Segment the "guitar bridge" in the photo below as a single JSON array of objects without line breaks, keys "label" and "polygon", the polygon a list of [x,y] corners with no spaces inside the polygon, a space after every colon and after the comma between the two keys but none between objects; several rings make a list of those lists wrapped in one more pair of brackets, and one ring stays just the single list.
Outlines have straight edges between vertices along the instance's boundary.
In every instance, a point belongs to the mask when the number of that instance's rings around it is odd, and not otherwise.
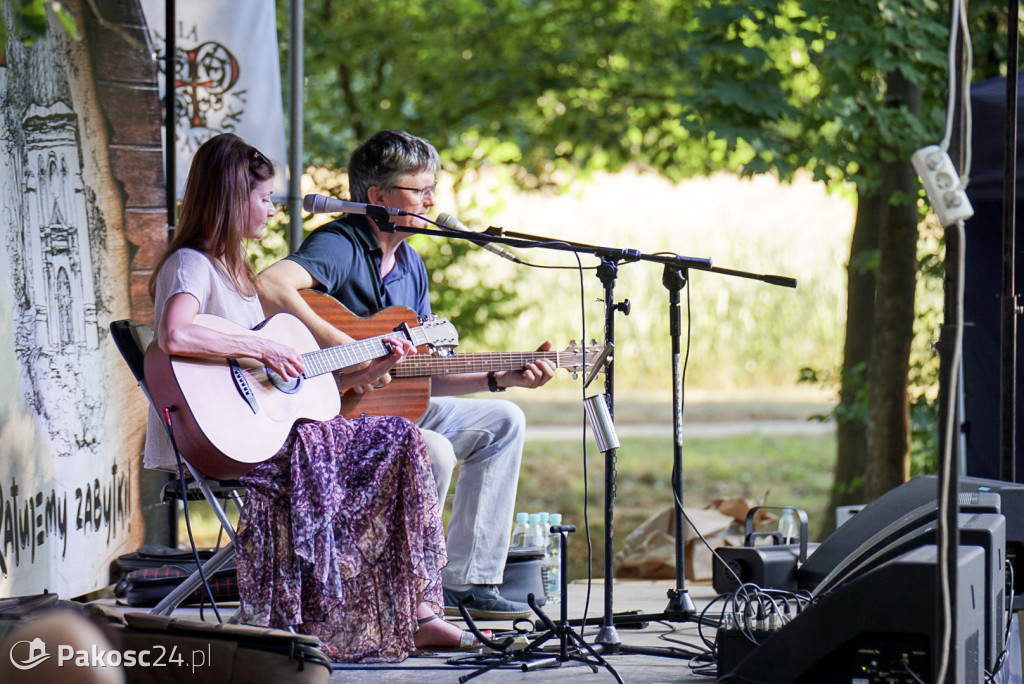
[{"label": "guitar bridge", "polygon": [[254,414],[259,413],[259,406],[255,399],[255,395],[250,386],[243,370],[235,358],[229,358],[228,362],[234,384],[239,393],[247,403]]}]

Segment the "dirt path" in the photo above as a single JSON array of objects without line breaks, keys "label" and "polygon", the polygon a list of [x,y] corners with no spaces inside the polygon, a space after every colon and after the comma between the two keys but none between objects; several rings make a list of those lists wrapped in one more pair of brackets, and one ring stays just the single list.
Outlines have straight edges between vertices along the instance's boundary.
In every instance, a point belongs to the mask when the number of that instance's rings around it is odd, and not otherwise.
[{"label": "dirt path", "polygon": [[[750,434],[775,435],[817,436],[831,434],[835,431],[835,423],[801,420],[740,420],[742,421],[702,422],[686,422],[683,426],[683,438],[715,439]],[[527,424],[527,439],[542,441],[565,441],[579,439],[583,428],[578,425],[531,425]],[[621,424],[615,427],[619,437],[636,436],[660,436],[671,437],[673,433],[673,425],[664,423]]]}]

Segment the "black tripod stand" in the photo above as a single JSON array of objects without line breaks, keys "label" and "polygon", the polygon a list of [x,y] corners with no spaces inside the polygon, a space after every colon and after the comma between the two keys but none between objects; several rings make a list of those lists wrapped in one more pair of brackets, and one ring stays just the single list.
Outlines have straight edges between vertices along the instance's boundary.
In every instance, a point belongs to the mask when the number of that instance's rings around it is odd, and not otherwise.
[{"label": "black tripod stand", "polygon": [[[576,661],[588,665],[592,672],[597,672],[599,665],[607,669],[619,684],[623,681],[607,661],[577,633],[573,631],[567,617],[567,584],[568,562],[567,535],[577,529],[573,524],[551,525],[550,532],[558,535],[560,554],[560,620],[554,623],[539,606],[533,594],[528,595],[528,604],[546,628],[545,632],[530,642],[524,649],[512,650],[512,639],[498,641],[490,640],[478,629],[464,604],[459,606],[460,612],[467,625],[481,643],[497,652],[479,657],[490,661],[478,669],[458,679],[461,684],[496,668],[518,663],[524,672],[553,667],[560,667],[562,663]],[[546,641],[558,638],[558,651],[541,650]],[[463,659],[457,659],[456,664],[461,663]]]}]

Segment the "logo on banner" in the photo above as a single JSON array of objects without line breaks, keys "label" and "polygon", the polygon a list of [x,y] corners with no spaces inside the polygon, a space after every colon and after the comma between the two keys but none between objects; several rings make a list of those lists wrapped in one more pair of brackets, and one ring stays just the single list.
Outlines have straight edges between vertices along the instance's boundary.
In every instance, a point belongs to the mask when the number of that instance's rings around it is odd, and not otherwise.
[{"label": "logo on banner", "polygon": [[[153,46],[157,49],[160,87],[164,97],[173,96],[174,113],[165,124],[166,128],[174,127],[174,147],[177,159],[175,184],[179,199],[183,194],[190,162],[195,152],[206,140],[223,133],[235,133],[275,162],[276,170],[274,194],[282,195],[287,192],[285,130],[278,59],[275,3],[266,1],[210,0],[176,0],[175,27],[167,27],[165,0],[138,0],[143,9]],[[174,66],[168,65],[167,31],[173,31]]]},{"label": "logo on banner", "polygon": [[[176,125],[179,147],[192,153],[206,140],[221,133],[235,132],[245,112],[248,91],[237,87],[241,74],[240,62],[225,45],[214,41],[198,42],[198,28],[194,27],[187,34],[178,37],[175,65]],[[163,57],[159,63],[165,70],[165,62]]]}]

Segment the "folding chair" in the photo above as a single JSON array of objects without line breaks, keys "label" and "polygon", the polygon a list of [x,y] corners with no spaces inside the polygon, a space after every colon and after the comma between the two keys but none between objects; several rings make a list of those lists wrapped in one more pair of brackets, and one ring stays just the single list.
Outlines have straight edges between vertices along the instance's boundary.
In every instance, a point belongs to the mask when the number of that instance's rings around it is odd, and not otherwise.
[{"label": "folding chair", "polygon": [[[168,482],[164,487],[163,500],[182,500],[185,506],[189,500],[206,499],[229,538],[229,542],[221,548],[151,610],[153,615],[168,615],[198,588],[204,586],[205,578],[210,577],[234,558],[235,531],[221,500],[231,500],[241,513],[243,504],[241,494],[244,489],[237,481],[220,481],[205,476],[175,450],[176,456],[191,476],[191,481],[186,483],[183,496],[181,479]],[[130,319],[113,321],[109,327],[114,341],[153,409],[159,414],[161,409],[154,404],[144,377],[144,363],[145,351],[155,336],[149,327]]]}]

